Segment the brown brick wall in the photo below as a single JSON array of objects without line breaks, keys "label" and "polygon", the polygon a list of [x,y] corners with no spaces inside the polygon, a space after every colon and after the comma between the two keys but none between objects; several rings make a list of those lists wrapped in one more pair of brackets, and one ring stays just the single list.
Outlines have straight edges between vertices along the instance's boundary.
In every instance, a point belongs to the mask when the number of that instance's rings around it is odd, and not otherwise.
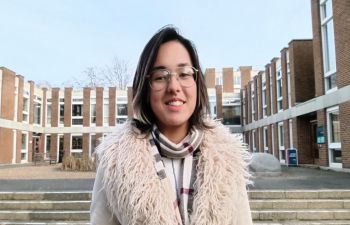
[{"label": "brown brick wall", "polygon": [[294,107],[296,102],[304,102],[311,99],[315,97],[315,81],[314,70],[313,49],[313,45],[312,40],[294,40],[289,43],[290,64],[291,82],[291,103]]},{"label": "brown brick wall", "polygon": [[271,97],[270,92],[271,94],[270,77],[270,72],[269,67],[270,69],[270,64],[267,64],[265,67],[266,86],[266,102],[267,108],[266,112],[267,116],[271,115]]},{"label": "brown brick wall", "polygon": [[89,127],[90,125],[90,100],[91,88],[87,87],[86,86],[83,90],[83,126],[85,127]]},{"label": "brown brick wall", "polygon": [[324,109],[322,110],[317,111],[317,125],[318,127],[323,126],[324,128],[325,144],[321,144],[319,147],[319,165],[324,166],[329,166],[328,151],[328,145],[327,147],[328,140],[328,133],[326,119],[326,110]]},{"label": "brown brick wall", "polygon": [[65,133],[64,136],[64,157],[70,156],[71,152],[70,154],[71,144],[71,134],[69,133]]},{"label": "brown brick wall", "polygon": [[115,126],[116,116],[116,87],[110,87],[109,90],[109,126]]},{"label": "brown brick wall", "polygon": [[51,136],[50,152],[52,158],[58,159],[57,151],[58,149],[57,150],[58,142],[58,135],[56,134],[50,134]]},{"label": "brown brick wall", "polygon": [[215,86],[216,92],[216,118],[222,118],[222,85],[217,85]]},{"label": "brown brick wall", "polygon": [[251,81],[247,84],[246,88],[247,92],[247,109],[248,107],[247,114],[247,118],[248,124],[252,122],[252,108],[251,93],[251,82],[253,81]]},{"label": "brown brick wall", "polygon": [[51,99],[52,103],[51,108],[51,126],[54,127],[58,127],[59,119],[59,88],[53,88],[51,91]]},{"label": "brown brick wall", "polygon": [[242,66],[240,67],[239,68],[239,69],[241,73],[241,87],[243,87],[247,85],[251,79],[251,73],[252,67],[250,66]]},{"label": "brown brick wall", "polygon": [[103,126],[103,88],[101,87],[97,87],[96,90],[96,126]]},{"label": "brown brick wall", "polygon": [[72,88],[69,87],[64,89],[64,127],[69,127],[71,126],[72,116]]},{"label": "brown brick wall", "polygon": [[18,122],[22,122],[23,120],[23,104],[24,86],[24,77],[20,75],[16,75],[18,79],[18,94],[17,111],[17,120]]},{"label": "brown brick wall", "polygon": [[297,124],[297,133],[295,133],[295,137],[296,135],[298,140],[296,148],[297,148],[298,152],[298,156],[299,164],[313,164],[314,162],[314,153],[311,133],[311,124],[309,118],[300,116],[302,117],[298,117],[296,122]]},{"label": "brown brick wall", "polygon": [[322,46],[321,28],[320,21],[320,17],[319,0],[311,0],[312,21],[313,37],[313,51],[314,59],[315,89],[315,93],[316,97],[324,95],[324,89],[323,68]]},{"label": "brown brick wall", "polygon": [[258,107],[258,98],[259,98],[257,90],[257,76],[255,76],[253,80],[254,84],[254,102],[251,104],[254,104],[254,108],[255,112],[254,119],[256,122],[258,119],[259,110]]},{"label": "brown brick wall", "polygon": [[271,101],[272,107],[272,111],[271,115],[276,114],[277,112],[277,101],[276,84],[276,61],[279,59],[277,58],[273,58],[271,61],[270,67],[271,69],[270,73],[272,80],[272,87],[271,85],[272,91],[272,103]]},{"label": "brown brick wall", "polygon": [[288,48],[283,48],[281,51],[281,61],[282,83],[282,95],[283,97],[282,102],[282,106],[283,110],[289,109],[288,108],[288,89],[287,72],[287,56],[286,56]]},{"label": "brown brick wall", "polygon": [[223,92],[228,93],[226,92],[230,93],[233,92],[233,85],[234,77],[233,68],[223,68]]},{"label": "brown brick wall", "polygon": [[290,133],[289,130],[290,132],[289,127],[289,120],[285,120],[283,121],[284,135],[284,146],[286,151],[288,147],[289,149],[290,147],[290,142],[289,137]]},{"label": "brown brick wall", "polygon": [[205,80],[207,88],[215,88],[215,68],[207,68],[205,71]]},{"label": "brown brick wall", "polygon": [[83,157],[88,157],[89,155],[90,139],[90,134],[88,133],[84,133],[83,136]]},{"label": "brown brick wall", "polygon": [[263,118],[263,114],[262,97],[262,72],[259,72],[256,79],[257,86],[256,90],[257,88],[257,105],[259,106],[256,111],[258,115],[257,116],[257,120],[261,119]]}]

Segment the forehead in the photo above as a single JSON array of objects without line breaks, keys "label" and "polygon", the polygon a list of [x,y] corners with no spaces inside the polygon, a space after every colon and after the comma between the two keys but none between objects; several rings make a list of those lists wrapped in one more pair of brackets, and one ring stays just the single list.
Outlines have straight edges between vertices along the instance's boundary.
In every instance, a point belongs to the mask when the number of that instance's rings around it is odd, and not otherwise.
[{"label": "forehead", "polygon": [[154,67],[163,66],[167,68],[174,68],[180,65],[185,65],[183,64],[191,65],[193,65],[192,64],[189,53],[185,47],[178,41],[170,41],[161,45],[158,52],[154,66]]}]

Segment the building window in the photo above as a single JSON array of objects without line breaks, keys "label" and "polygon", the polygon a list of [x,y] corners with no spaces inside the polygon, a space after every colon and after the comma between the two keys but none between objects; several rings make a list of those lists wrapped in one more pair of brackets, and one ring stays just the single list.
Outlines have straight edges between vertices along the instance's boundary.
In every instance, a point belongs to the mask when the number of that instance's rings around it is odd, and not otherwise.
[{"label": "building window", "polygon": [[40,125],[41,123],[41,103],[36,101],[34,101],[34,124]]},{"label": "building window", "polygon": [[278,135],[279,149],[279,153],[280,161],[284,163],[285,163],[285,155],[284,138],[284,133],[283,122],[282,122],[278,124]]},{"label": "building window", "polygon": [[51,99],[49,99],[48,98],[47,103],[46,107],[47,105],[46,116],[46,125],[50,125],[51,124],[52,110],[52,106]]},{"label": "building window", "polygon": [[234,77],[234,88],[241,88],[241,76],[239,74],[235,74]]},{"label": "building window", "polygon": [[127,99],[126,97],[119,97],[117,98],[116,113],[116,122],[117,124],[121,124],[125,122],[127,120],[128,116]]},{"label": "building window", "polygon": [[82,125],[83,123],[83,100],[79,98],[80,99],[73,99],[72,110],[72,125]]},{"label": "building window", "polygon": [[22,132],[21,139],[21,162],[27,162],[28,158],[28,133],[26,132]]},{"label": "building window", "polygon": [[96,98],[92,98],[90,101],[90,123],[91,125],[95,125],[96,123]]},{"label": "building window", "polygon": [[256,152],[256,140],[255,142],[256,138],[255,140],[256,134],[254,129],[252,132],[252,144],[253,152]]},{"label": "building window", "polygon": [[60,99],[59,108],[59,122],[60,124],[64,124],[64,107],[65,109],[64,104],[64,99],[62,98]]},{"label": "building window", "polygon": [[321,22],[322,38],[323,46],[322,44],[323,52],[323,63],[325,82],[326,91],[330,90],[337,87],[336,82],[336,64],[335,45],[334,30],[333,17],[332,0],[325,0],[320,2]]},{"label": "building window", "polygon": [[109,122],[109,102],[108,98],[106,98],[104,99],[103,108],[103,124],[108,126]]},{"label": "building window", "polygon": [[264,138],[264,152],[268,152],[268,131],[267,127],[264,127],[264,134],[263,132]]},{"label": "building window", "polygon": [[73,156],[77,156],[80,157],[83,150],[83,139],[82,135],[72,135],[72,140],[71,144],[72,142],[71,152]]},{"label": "building window", "polygon": [[51,138],[51,135],[46,135],[45,153],[48,155],[50,154]]},{"label": "building window", "polygon": [[29,97],[25,96],[23,98],[23,121],[25,122],[29,122]]},{"label": "building window", "polygon": [[333,107],[328,109],[327,108],[327,112],[328,132],[328,140],[329,156],[330,166],[333,167],[341,167],[342,160],[341,145],[340,125],[339,116],[339,108],[337,107]]},{"label": "building window", "polygon": [[240,121],[241,109],[240,105],[223,105],[222,108],[222,113],[223,121],[222,121],[224,125],[240,125],[241,123]]},{"label": "building window", "polygon": [[255,95],[254,84],[254,80],[251,84],[251,101],[252,117],[252,121],[255,121]]},{"label": "building window", "polygon": [[282,75],[281,68],[279,67],[276,72],[276,80],[277,96],[277,109],[278,111],[282,111],[283,110],[282,99],[283,101],[282,88]]}]

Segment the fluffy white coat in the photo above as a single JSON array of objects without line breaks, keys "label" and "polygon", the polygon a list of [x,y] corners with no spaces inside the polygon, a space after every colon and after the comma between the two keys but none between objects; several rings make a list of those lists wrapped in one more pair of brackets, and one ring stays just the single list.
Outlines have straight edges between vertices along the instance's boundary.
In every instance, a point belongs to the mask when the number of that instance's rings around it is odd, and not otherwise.
[{"label": "fluffy white coat", "polygon": [[[99,164],[94,186],[91,209],[91,223],[102,225],[142,225],[178,225],[171,200],[171,188],[167,179],[159,180],[154,167],[154,159],[148,149],[148,140],[144,135],[135,133],[129,121],[110,134],[97,149]],[[249,177],[245,157],[249,155],[237,138],[229,133],[223,125],[211,123],[215,128],[204,130],[204,138],[200,148],[201,153],[199,157],[197,168],[197,178],[194,185],[195,191],[194,196],[193,211],[190,218],[191,224],[202,225],[251,225],[252,221],[246,188],[246,184]]]}]

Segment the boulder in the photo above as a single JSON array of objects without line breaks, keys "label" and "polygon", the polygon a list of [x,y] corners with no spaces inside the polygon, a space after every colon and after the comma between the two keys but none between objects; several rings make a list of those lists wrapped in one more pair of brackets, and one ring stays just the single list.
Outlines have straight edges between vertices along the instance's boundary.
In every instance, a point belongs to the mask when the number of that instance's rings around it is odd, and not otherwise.
[{"label": "boulder", "polygon": [[253,172],[254,175],[259,176],[277,176],[281,175],[281,165],[278,159],[276,158],[272,155],[268,153],[252,153],[252,158],[250,163],[249,166],[250,171]]}]

